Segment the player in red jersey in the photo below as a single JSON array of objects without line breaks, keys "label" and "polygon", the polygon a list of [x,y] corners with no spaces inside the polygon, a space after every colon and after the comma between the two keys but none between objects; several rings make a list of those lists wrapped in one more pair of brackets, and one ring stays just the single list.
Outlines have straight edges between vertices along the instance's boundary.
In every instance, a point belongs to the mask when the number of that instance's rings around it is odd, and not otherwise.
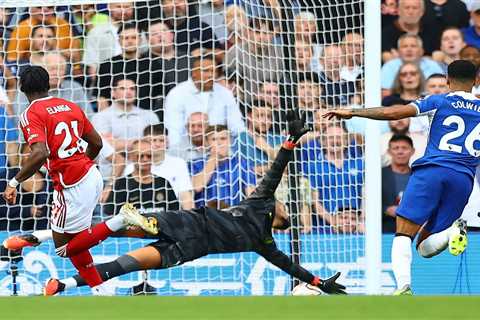
[{"label": "player in red jersey", "polygon": [[129,205],[123,207],[112,223],[103,223],[91,228],[92,215],[103,188],[103,180],[93,161],[103,146],[101,138],[83,112],[76,104],[66,100],[49,96],[49,75],[44,68],[37,66],[26,67],[20,78],[20,89],[27,97],[31,105],[20,115],[20,126],[24,136],[31,149],[29,157],[15,177],[8,184],[3,195],[8,204],[14,204],[16,200],[17,186],[30,177],[45,164],[53,181],[54,190],[51,217],[51,226],[57,254],[63,257],[68,257],[90,287],[97,289],[103,281],[94,266],[88,249],[104,240],[111,234],[127,225],[135,225],[155,235],[156,231],[147,219],[140,215]]}]

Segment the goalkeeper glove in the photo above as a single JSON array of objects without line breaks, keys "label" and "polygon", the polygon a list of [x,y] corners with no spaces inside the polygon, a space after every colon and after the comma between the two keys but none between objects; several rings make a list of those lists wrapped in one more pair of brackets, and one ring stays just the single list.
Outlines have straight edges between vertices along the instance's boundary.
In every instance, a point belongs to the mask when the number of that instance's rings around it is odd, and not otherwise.
[{"label": "goalkeeper glove", "polygon": [[337,278],[342,274],[338,271],[335,275],[329,278],[324,280],[317,277],[312,281],[312,285],[314,285],[321,289],[324,293],[331,294],[348,294],[344,291],[346,287],[336,282]]},{"label": "goalkeeper glove", "polygon": [[301,137],[306,133],[312,129],[306,124],[306,115],[305,111],[300,117],[300,113],[298,109],[295,110],[290,110],[287,114],[288,126],[288,130],[289,136],[288,141],[292,143],[296,144]]}]

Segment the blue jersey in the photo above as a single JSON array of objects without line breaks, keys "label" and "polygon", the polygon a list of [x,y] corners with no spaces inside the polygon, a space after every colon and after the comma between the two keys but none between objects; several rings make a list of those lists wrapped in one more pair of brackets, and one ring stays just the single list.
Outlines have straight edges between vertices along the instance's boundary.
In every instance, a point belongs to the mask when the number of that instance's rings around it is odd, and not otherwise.
[{"label": "blue jersey", "polygon": [[[195,194],[195,205],[197,208],[205,205],[210,201],[214,200],[223,202],[230,206],[238,205],[242,199],[242,194],[247,186],[255,186],[256,182],[255,174],[248,162],[238,156],[233,156],[219,163],[205,189]],[[190,161],[190,170],[192,176],[202,171],[208,159],[208,155],[207,157],[197,159]]]},{"label": "blue jersey", "polygon": [[475,168],[480,162],[480,100],[470,93],[458,91],[450,93],[437,95],[431,95],[413,102],[412,104],[417,107],[417,114],[429,112],[434,112],[430,128],[429,139],[424,156],[413,163],[412,168],[421,166],[432,165],[436,165],[451,168],[457,171],[466,173],[472,177],[475,175]]}]

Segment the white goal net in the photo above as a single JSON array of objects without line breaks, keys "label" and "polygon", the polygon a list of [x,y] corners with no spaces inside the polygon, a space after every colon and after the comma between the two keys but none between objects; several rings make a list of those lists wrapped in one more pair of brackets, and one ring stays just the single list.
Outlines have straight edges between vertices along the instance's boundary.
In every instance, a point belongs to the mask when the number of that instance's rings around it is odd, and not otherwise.
[{"label": "white goal net", "polygon": [[[0,190],[17,172],[29,150],[17,126],[19,114],[28,107],[28,101],[18,88],[18,77],[27,65],[42,65],[49,71],[51,94],[78,103],[105,141],[97,162],[104,178],[105,188],[94,215],[94,223],[117,213],[121,205],[128,201],[145,210],[172,210],[206,206],[224,208],[237,204],[248,195],[263,175],[286,136],[286,117],[288,109],[297,108],[306,113],[313,131],[304,138],[276,193],[290,219],[290,230],[274,232],[278,247],[321,278],[342,271],[341,283],[346,284],[350,293],[365,293],[364,143],[365,121],[330,122],[321,118],[321,113],[330,108],[347,106],[364,107],[363,0],[322,1],[306,0],[231,0],[73,1],[4,1],[6,8],[0,8],[0,22],[2,57],[0,65]],[[284,295],[290,292],[293,279],[252,252],[208,256],[168,270],[129,274],[108,282],[111,292],[120,295],[132,293],[145,277],[159,295]],[[22,185],[15,206],[0,205],[0,241],[10,235],[49,228],[52,185],[45,171],[40,171]],[[18,263],[18,287],[20,294],[38,294],[47,277],[64,278],[76,273],[70,261],[56,256],[53,242],[48,241],[35,248],[23,250],[23,261]],[[96,263],[109,261],[150,241],[132,238],[111,238],[91,249]],[[0,263],[0,295],[10,295],[12,290],[11,263],[4,258]],[[66,291],[68,295],[91,294],[87,287]]]}]

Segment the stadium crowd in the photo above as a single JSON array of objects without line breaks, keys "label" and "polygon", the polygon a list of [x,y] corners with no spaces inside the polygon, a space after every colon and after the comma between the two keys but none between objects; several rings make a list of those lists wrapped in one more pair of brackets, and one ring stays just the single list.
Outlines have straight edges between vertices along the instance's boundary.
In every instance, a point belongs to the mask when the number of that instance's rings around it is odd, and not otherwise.
[{"label": "stadium crowd", "polygon": [[[328,108],[344,106],[363,107],[364,62],[360,4],[339,1],[338,14],[353,15],[351,20],[330,25],[323,18],[331,13],[322,10],[321,1],[293,0],[286,7],[283,0],[212,0],[208,1],[159,0],[88,5],[0,9],[1,54],[0,67],[0,190],[14,176],[29,149],[17,129],[18,116],[28,107],[27,99],[17,88],[18,76],[26,65],[43,65],[49,73],[51,94],[78,103],[102,136],[104,146],[97,160],[106,185],[95,216],[102,219],[114,214],[121,205],[128,201],[145,210],[188,209],[204,205],[224,208],[236,204],[253,190],[285,138],[286,110],[293,107],[304,111],[314,130],[301,140],[296,163],[288,168],[276,195],[291,213],[298,212],[302,232],[343,233],[364,233],[362,204],[364,176],[363,145],[366,122],[356,119],[343,122],[325,122],[320,115]],[[480,2],[467,0],[382,0],[382,105],[408,103],[423,96],[448,91],[445,74],[447,64],[460,57],[480,65]],[[422,155],[428,138],[428,117],[422,117],[381,123],[383,232],[393,232],[395,211],[410,176],[410,164]],[[0,230],[17,231],[47,228],[51,185],[44,170],[21,185],[18,204],[10,207],[0,202]],[[288,179],[289,172],[297,179]],[[299,206],[291,205],[294,198]]]}]

